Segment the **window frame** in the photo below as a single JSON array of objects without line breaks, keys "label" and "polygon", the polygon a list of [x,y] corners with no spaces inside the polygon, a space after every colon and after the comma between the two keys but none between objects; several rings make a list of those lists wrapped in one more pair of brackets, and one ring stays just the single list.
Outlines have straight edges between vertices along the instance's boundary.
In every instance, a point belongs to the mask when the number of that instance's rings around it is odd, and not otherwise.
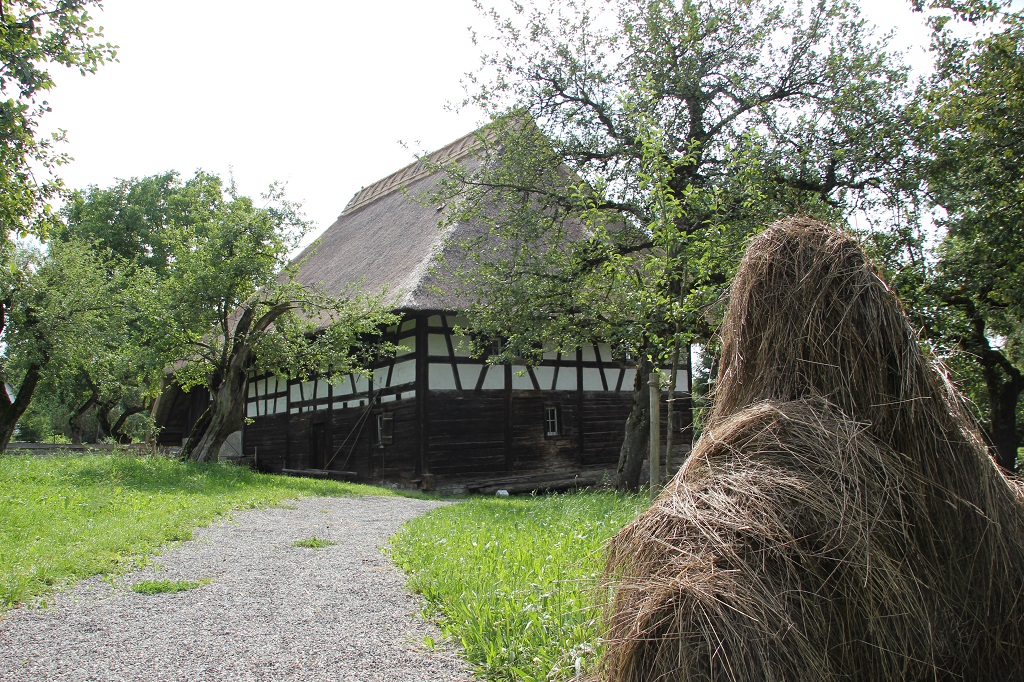
[{"label": "window frame", "polygon": [[544,419],[543,423],[545,438],[558,438],[564,436],[564,422],[560,405],[546,404],[544,407]]}]

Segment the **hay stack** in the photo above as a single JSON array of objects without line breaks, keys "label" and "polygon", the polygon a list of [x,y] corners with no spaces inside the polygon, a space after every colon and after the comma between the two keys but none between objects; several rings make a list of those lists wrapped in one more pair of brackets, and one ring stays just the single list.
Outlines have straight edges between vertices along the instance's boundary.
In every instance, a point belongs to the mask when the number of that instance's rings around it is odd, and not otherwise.
[{"label": "hay stack", "polygon": [[608,681],[699,680],[1024,680],[1024,495],[996,469],[946,376],[924,355],[897,300],[849,236],[813,221],[794,219],[775,224],[751,243],[731,289],[717,391],[710,423],[690,457],[653,506],[612,540],[607,569],[610,591],[607,646],[601,673]]}]

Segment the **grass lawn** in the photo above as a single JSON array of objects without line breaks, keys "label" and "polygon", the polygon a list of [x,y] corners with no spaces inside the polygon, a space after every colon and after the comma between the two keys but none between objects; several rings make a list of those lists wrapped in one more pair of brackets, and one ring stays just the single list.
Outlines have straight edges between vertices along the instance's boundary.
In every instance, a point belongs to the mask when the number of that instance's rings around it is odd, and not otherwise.
[{"label": "grass lawn", "polygon": [[607,539],[650,504],[647,494],[577,493],[565,495],[518,498],[476,498],[432,511],[407,523],[390,544],[392,559],[410,575],[410,587],[426,597],[430,616],[440,623],[444,635],[462,643],[478,675],[489,680],[567,680],[595,660],[597,580],[601,567],[601,551]]},{"label": "grass lawn", "polygon": [[385,489],[330,481],[263,475],[241,467],[223,464],[195,464],[155,457],[68,454],[50,457],[4,454],[0,456],[0,612],[22,602],[41,600],[54,588],[91,575],[115,572],[135,565],[166,543],[191,538],[193,530],[230,510],[278,504],[287,499],[308,496],[340,496],[358,494],[393,495]]}]

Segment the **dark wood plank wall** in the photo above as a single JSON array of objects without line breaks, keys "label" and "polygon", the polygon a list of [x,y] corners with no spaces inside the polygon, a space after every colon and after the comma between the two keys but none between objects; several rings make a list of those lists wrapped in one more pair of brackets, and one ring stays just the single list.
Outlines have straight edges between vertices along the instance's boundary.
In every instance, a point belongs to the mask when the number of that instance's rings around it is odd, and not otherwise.
[{"label": "dark wood plank wall", "polygon": [[430,391],[427,398],[426,405],[429,434],[427,440],[427,453],[430,473],[437,475],[478,475],[506,471],[504,426],[505,406],[504,393],[496,391],[478,392]]},{"label": "dark wood plank wall", "polygon": [[[338,395],[326,400],[310,400],[291,407],[322,408],[315,411],[260,417],[246,427],[244,441],[246,455],[259,453],[260,467],[330,469],[353,472],[362,480],[418,480],[423,473],[451,477],[480,477],[497,474],[568,473],[583,467],[615,467],[631,402],[630,386],[609,386],[607,391],[478,390],[478,386],[460,386],[461,390],[428,390],[425,371],[427,361],[448,360],[457,375],[456,364],[479,364],[483,360],[457,357],[449,340],[447,358],[431,356],[427,351],[427,333],[451,332],[451,316],[442,317],[442,326],[430,325],[430,315],[416,315],[416,326],[391,337],[399,342],[415,339],[417,368],[415,384],[404,387],[404,393],[385,388],[379,395],[399,394],[403,398],[367,407],[333,407]],[[689,397],[675,403],[685,430],[676,436],[677,454],[688,448],[691,420]],[[583,362],[579,353],[554,360],[562,371],[573,371],[579,384],[584,367],[599,366],[600,362]],[[393,421],[393,441],[387,444],[376,443],[376,413],[389,413]],[[545,409],[548,405],[559,407],[562,431],[558,436],[546,436]],[[328,457],[314,451],[318,445],[329,449]],[[380,363],[378,370],[388,372],[388,363]],[[663,405],[663,421],[668,419],[668,407]],[[506,385],[511,370],[505,368]]]},{"label": "dark wood plank wall", "polygon": [[[512,444],[513,470],[518,473],[535,473],[555,471],[571,471],[579,467],[578,438],[578,418],[575,392],[538,393],[532,392],[513,392],[511,410],[513,434]],[[545,409],[548,405],[560,407],[560,417],[562,421],[562,434],[557,436],[546,436]]]},{"label": "dark wood plank wall", "polygon": [[252,458],[256,470],[268,472],[276,472],[286,467],[286,460],[288,433],[288,414],[279,414],[259,418],[246,425],[243,432],[243,452],[246,458]]},{"label": "dark wood plank wall", "polygon": [[210,400],[209,391],[204,387],[195,387],[186,394],[177,386],[172,384],[160,398],[159,413],[157,418],[160,429],[157,438],[157,443],[161,445],[181,446],[197,420],[209,406]]},{"label": "dark wood plank wall", "polygon": [[614,467],[617,463],[624,436],[624,428],[630,410],[632,396],[630,392],[612,393],[585,392],[583,396],[581,422],[585,440],[581,463],[585,466],[605,466]]},{"label": "dark wood plank wall", "polygon": [[376,411],[390,414],[393,420],[393,438],[390,444],[370,444],[370,435],[375,427],[375,423],[369,424],[366,432],[370,466],[369,480],[395,480],[410,481],[416,474],[416,467],[420,450],[417,438],[416,401],[412,399],[385,403]]}]

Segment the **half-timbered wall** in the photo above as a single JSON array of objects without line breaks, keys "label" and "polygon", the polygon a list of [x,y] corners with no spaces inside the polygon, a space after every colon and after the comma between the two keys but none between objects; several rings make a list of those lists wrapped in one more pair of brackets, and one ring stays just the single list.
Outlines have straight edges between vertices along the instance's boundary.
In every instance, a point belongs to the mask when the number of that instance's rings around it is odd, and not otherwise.
[{"label": "half-timbered wall", "polygon": [[[636,369],[613,358],[607,344],[590,345],[570,353],[546,352],[540,365],[493,365],[471,355],[469,338],[457,332],[467,321],[453,314],[413,314],[385,333],[401,348],[396,356],[377,363],[366,373],[335,378],[289,379],[253,373],[249,381],[244,449],[249,457],[261,452],[262,465],[293,469],[323,469],[349,472],[364,480],[393,479],[418,480],[425,474],[453,477],[479,477],[511,473],[563,472],[584,467],[615,466],[630,403]],[[690,389],[687,367],[679,371],[676,384],[682,396]]]}]

